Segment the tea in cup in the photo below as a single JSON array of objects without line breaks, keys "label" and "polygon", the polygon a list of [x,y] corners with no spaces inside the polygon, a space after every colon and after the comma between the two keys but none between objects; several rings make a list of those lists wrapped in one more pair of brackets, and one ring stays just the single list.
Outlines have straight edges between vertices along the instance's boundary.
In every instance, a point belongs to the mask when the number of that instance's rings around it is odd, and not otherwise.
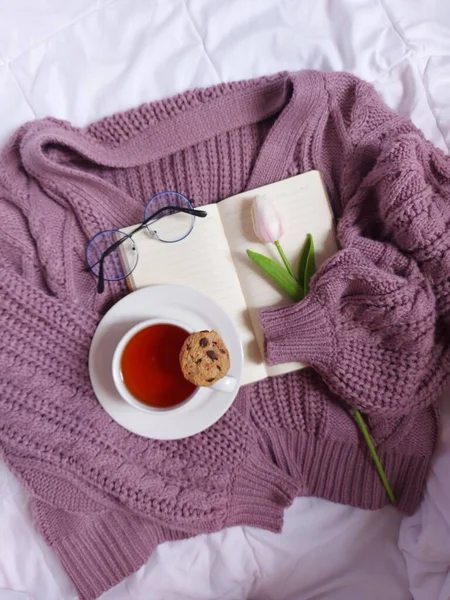
[{"label": "tea in cup", "polygon": [[[141,410],[153,412],[169,411],[179,408],[195,396],[199,388],[184,378],[179,361],[180,351],[186,338],[192,333],[191,328],[177,321],[151,319],[138,324],[127,332],[120,341],[114,353],[112,367],[114,383],[122,398],[131,405]],[[227,376],[215,383],[212,389],[229,392],[234,392],[237,382],[233,377]]]}]

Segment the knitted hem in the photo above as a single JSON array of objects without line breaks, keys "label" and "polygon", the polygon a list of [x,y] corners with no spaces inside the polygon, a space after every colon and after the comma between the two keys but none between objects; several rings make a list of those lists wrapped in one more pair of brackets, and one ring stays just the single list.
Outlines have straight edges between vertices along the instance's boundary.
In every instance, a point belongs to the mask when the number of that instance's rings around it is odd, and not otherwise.
[{"label": "knitted hem", "polygon": [[252,526],[276,532],[282,531],[284,510],[292,503],[298,492],[298,484],[287,474],[270,462],[255,448],[248,460],[237,472],[233,483],[226,526]]},{"label": "knitted hem", "polygon": [[[365,445],[349,445],[332,438],[317,440],[307,434],[282,430],[268,430],[264,435],[269,446],[268,450],[275,461],[290,476],[299,483],[298,496],[318,496],[330,501],[365,509],[375,510],[391,504]],[[392,452],[387,453],[379,450],[378,453],[387,477],[396,498],[396,507],[403,513],[411,515],[418,509],[422,499],[431,462],[431,456],[403,455]]]},{"label": "knitted hem", "polygon": [[265,309],[260,312],[260,320],[265,338],[265,352],[266,360],[270,365],[297,361],[324,370],[330,368],[333,362],[335,350],[335,336],[330,318],[323,307],[312,293],[301,302],[293,306],[270,309]]},{"label": "knitted hem", "polygon": [[185,533],[172,531],[123,512],[119,513],[109,512],[102,515],[97,515],[84,527],[80,527],[75,535],[53,539],[47,528],[47,518],[46,509],[41,510],[40,504],[36,501],[33,506],[33,512],[38,521],[43,536],[56,552],[79,594],[80,600],[94,600],[107,590],[138,570],[147,560],[157,545],[165,541],[187,538]]},{"label": "knitted hem", "polygon": [[[63,518],[66,529],[70,528],[70,520],[78,518],[73,514],[68,515],[68,522],[64,512],[54,508],[36,499],[33,503],[33,512],[43,537],[57,554],[79,594],[81,600],[94,600],[107,590],[138,570],[161,542],[184,539],[194,534],[182,531],[173,530],[124,511],[107,511],[89,516],[81,515],[73,533],[56,537],[53,533],[55,522]],[[267,461],[266,457],[255,447],[253,453],[239,469],[231,485],[231,498],[227,508],[227,519],[208,531],[213,531],[232,526],[254,526],[276,532],[282,531],[284,509],[291,504],[298,491],[298,484],[275,465]]]}]

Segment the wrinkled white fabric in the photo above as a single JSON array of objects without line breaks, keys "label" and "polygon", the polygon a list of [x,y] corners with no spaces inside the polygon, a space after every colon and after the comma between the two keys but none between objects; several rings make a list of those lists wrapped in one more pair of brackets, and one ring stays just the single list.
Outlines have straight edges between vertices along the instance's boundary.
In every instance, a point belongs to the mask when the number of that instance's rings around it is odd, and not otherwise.
[{"label": "wrinkled white fabric", "polygon": [[[440,0],[159,0],[14,0],[0,0],[0,142],[4,142],[16,127],[27,120],[51,115],[82,125],[113,112],[197,86],[303,68],[349,71],[373,83],[390,107],[411,118],[435,144],[446,151],[450,145],[450,3]],[[402,520],[394,509],[368,512],[313,499],[299,499],[287,510],[283,534],[277,535],[250,528],[234,528],[176,543],[163,543],[138,572],[102,596],[102,600],[242,600],[412,600],[448,600],[450,596],[450,411],[444,402],[444,423],[441,442],[423,505],[415,516]],[[55,556],[34,528],[25,493],[4,465],[0,463],[0,600],[76,600],[75,590]]]},{"label": "wrinkled white fabric", "polygon": [[448,600],[450,596],[450,441],[450,393],[448,398],[442,405],[443,420],[439,446],[428,482],[426,496],[419,511],[413,516],[403,520],[400,532],[399,545],[405,556],[409,575],[410,587],[415,600]]}]

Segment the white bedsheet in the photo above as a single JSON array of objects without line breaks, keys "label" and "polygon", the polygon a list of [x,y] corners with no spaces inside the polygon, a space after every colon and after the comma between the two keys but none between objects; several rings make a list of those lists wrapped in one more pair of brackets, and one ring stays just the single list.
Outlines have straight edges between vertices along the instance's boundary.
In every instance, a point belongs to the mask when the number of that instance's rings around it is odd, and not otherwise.
[{"label": "white bedsheet", "polygon": [[[291,69],[312,68],[331,70],[348,70],[373,83],[389,105],[412,119],[434,143],[446,151],[450,141],[450,2],[441,0],[145,0],[0,0],[0,142],[26,120],[52,115],[82,125],[107,114],[193,87]],[[450,414],[447,410],[441,445],[422,508],[414,517],[402,521],[394,509],[367,512],[314,499],[299,499],[287,510],[283,534],[277,535],[250,528],[237,528],[180,542],[163,544],[137,573],[102,596],[102,600],[216,599],[293,600],[409,600],[412,590],[415,600],[448,600],[450,596],[450,483]],[[58,560],[35,531],[23,489],[0,463],[0,600],[75,600],[76,594]]]}]

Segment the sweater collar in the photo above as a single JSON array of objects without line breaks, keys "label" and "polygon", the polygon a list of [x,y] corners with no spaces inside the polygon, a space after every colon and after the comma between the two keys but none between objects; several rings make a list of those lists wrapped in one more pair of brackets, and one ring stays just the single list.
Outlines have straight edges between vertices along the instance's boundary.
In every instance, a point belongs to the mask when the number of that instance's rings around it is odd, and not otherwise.
[{"label": "sweater collar", "polygon": [[[49,119],[46,127],[41,121],[23,140],[21,150],[22,160],[26,170],[34,176],[45,189],[49,181],[65,195],[68,185],[78,193],[89,197],[91,202],[105,205],[116,222],[130,222],[138,207],[136,200],[95,175],[54,160],[46,150],[52,144],[71,150],[95,164],[112,168],[126,168],[141,165],[162,158],[228,131],[277,116],[264,142],[247,185],[248,190],[285,178],[302,131],[311,120],[318,120],[318,116],[328,103],[323,74],[315,71],[301,71],[297,73],[283,73],[275,77],[256,80],[243,87],[238,84],[230,84],[227,92],[205,100],[151,124],[128,139],[122,139],[116,144],[96,138],[86,129],[73,128],[64,123]],[[110,127],[120,130],[120,115],[111,119]],[[96,127],[101,128],[106,119],[97,123]],[[112,206],[111,198],[116,198],[117,202]]]},{"label": "sweater collar", "polygon": [[22,154],[25,160],[31,163],[32,170],[42,169],[46,172],[56,173],[65,167],[52,161],[43,151],[48,144],[59,144],[67,146],[99,165],[124,168],[137,166],[166,156],[230,130],[264,120],[279,113],[262,149],[257,165],[259,171],[276,172],[278,162],[286,162],[286,148],[282,142],[287,142],[290,150],[305,122],[305,115],[311,116],[324,99],[325,91],[322,74],[314,71],[302,71],[297,73],[286,73],[274,80],[270,80],[212,99],[207,102],[188,108],[171,118],[167,118],[151,125],[146,129],[115,147],[86,135],[86,130],[67,127],[65,123],[49,120],[49,126],[45,128],[40,127],[35,134],[25,139]]}]

